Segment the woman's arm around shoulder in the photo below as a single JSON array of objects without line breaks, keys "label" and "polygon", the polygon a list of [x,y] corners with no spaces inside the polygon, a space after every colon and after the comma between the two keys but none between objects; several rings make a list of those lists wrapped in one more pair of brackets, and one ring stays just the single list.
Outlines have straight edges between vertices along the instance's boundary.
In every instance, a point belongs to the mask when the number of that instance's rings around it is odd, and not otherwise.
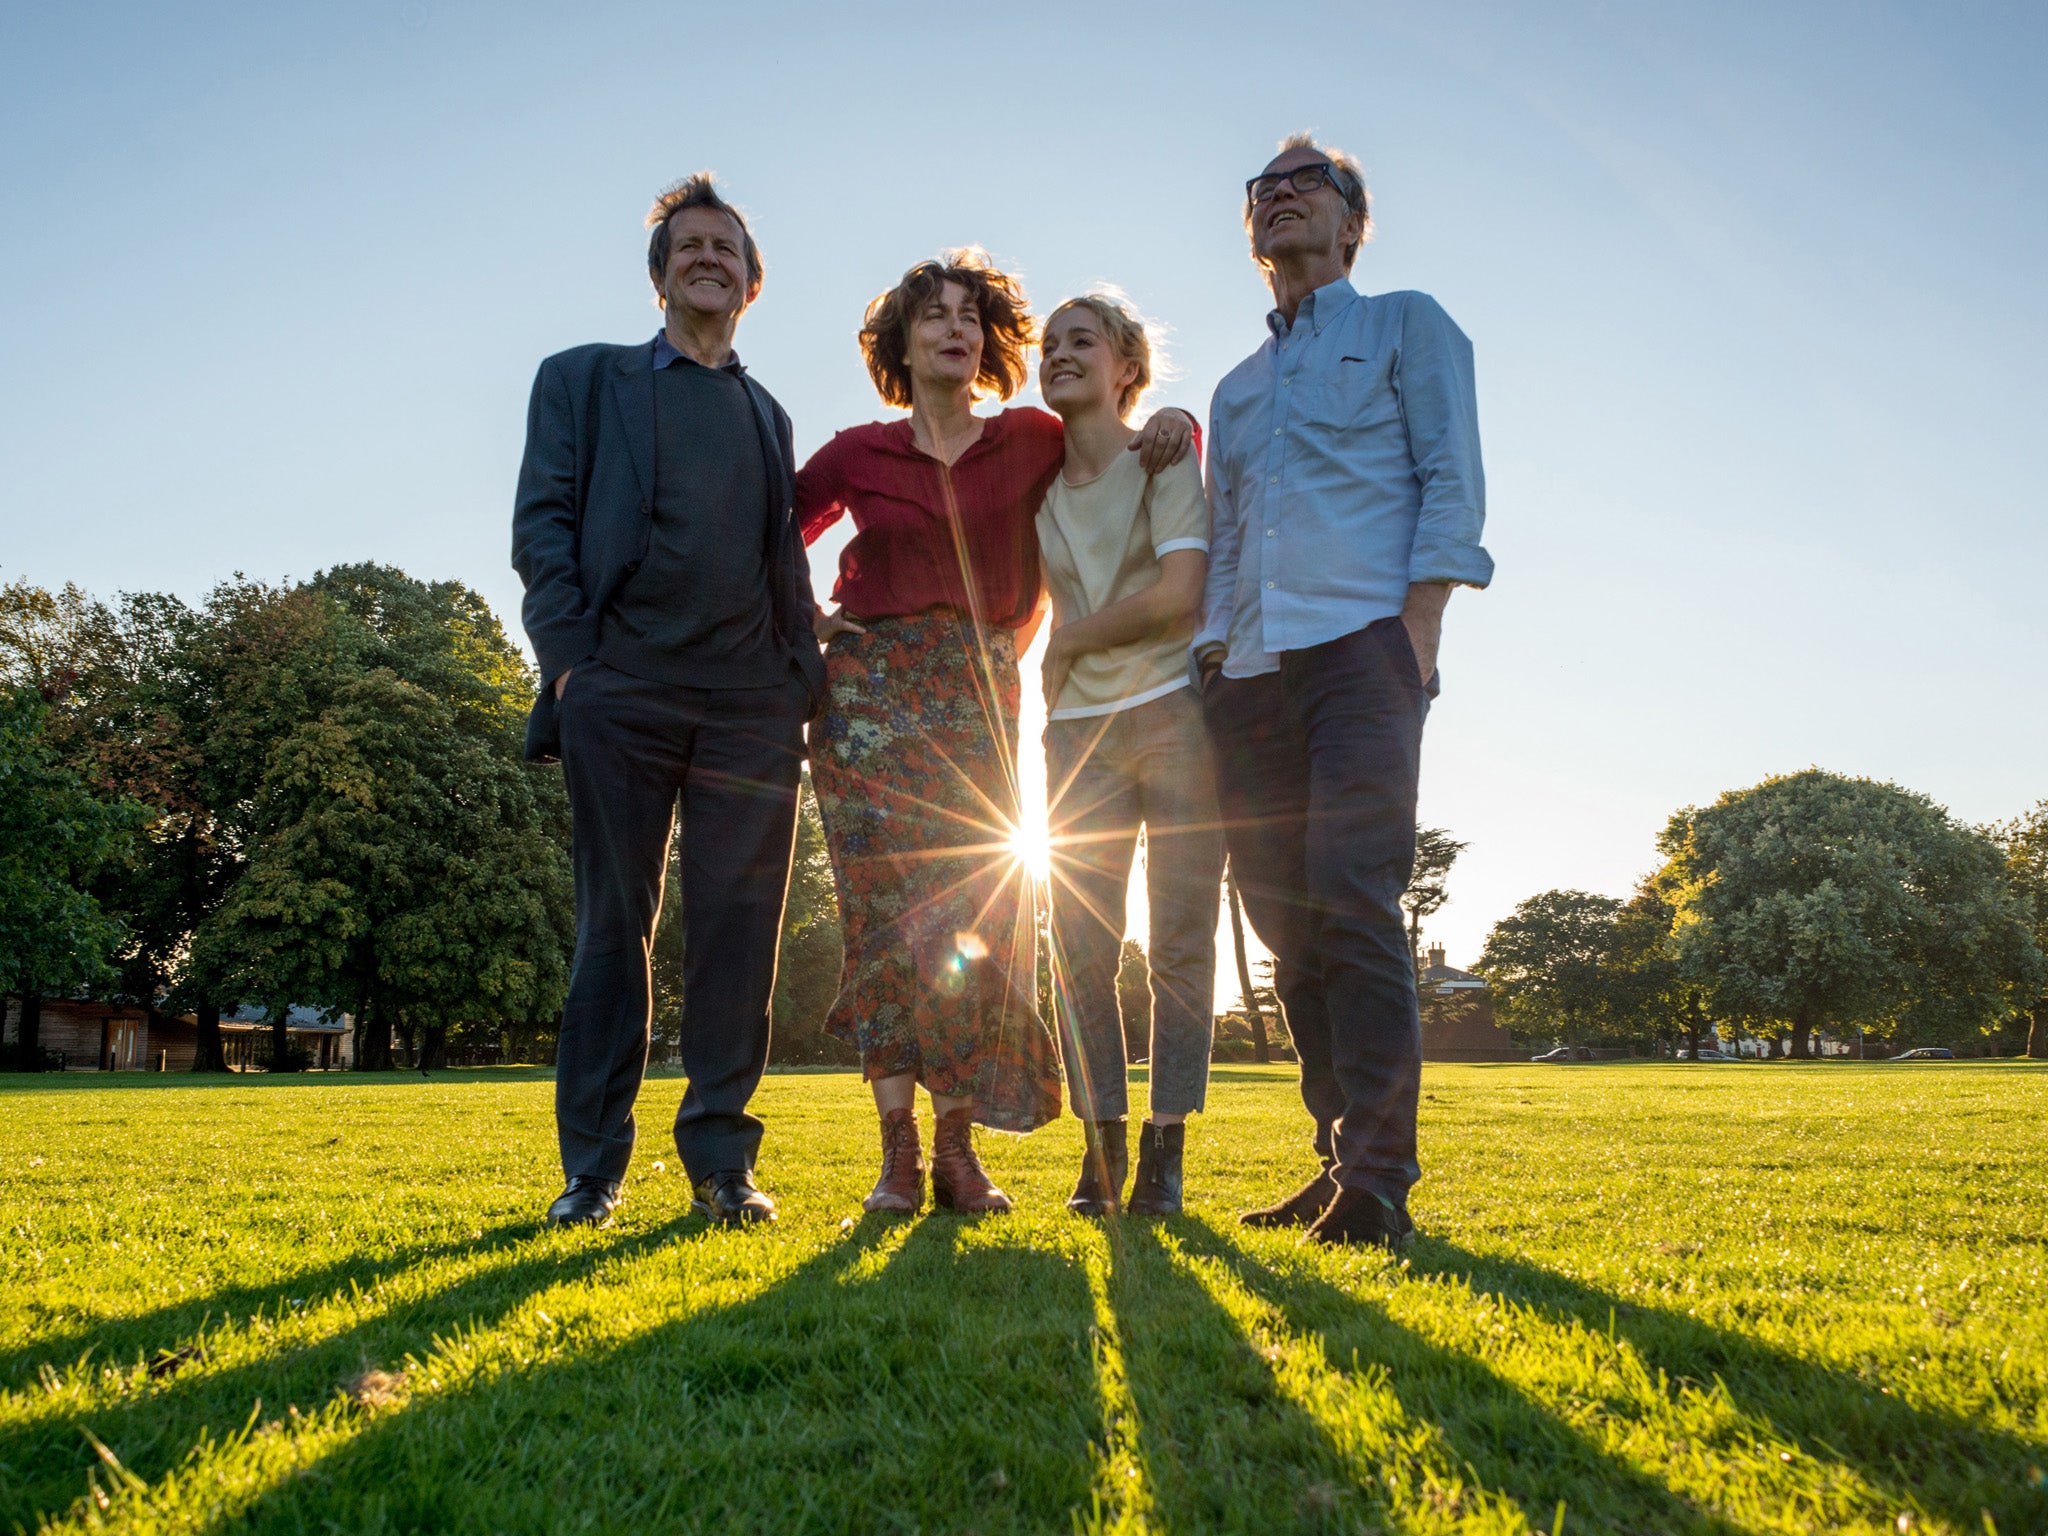
[{"label": "woman's arm around shoulder", "polygon": [[869,427],[854,427],[837,433],[812,453],[795,475],[794,508],[804,543],[811,544],[848,511],[845,500],[849,470],[869,445],[864,440]]}]

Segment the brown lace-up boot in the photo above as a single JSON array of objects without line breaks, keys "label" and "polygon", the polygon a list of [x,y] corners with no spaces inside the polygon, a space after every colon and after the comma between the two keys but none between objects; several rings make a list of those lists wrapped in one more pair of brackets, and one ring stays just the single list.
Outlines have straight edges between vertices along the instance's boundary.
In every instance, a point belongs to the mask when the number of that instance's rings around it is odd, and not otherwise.
[{"label": "brown lace-up boot", "polygon": [[936,1123],[931,1170],[933,1197],[937,1206],[965,1213],[1004,1212],[1011,1210],[1011,1200],[989,1180],[975,1153],[972,1138],[971,1109],[963,1108],[942,1114]]},{"label": "brown lace-up boot", "polygon": [[917,1123],[913,1109],[903,1108],[888,1111],[881,1120],[882,1164],[879,1180],[862,1204],[866,1212],[916,1212],[923,1204],[926,1166],[922,1154]]}]

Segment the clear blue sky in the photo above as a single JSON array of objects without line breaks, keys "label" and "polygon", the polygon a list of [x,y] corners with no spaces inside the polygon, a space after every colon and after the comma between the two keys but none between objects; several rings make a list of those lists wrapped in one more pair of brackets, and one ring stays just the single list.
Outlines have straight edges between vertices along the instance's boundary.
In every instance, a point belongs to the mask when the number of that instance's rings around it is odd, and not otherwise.
[{"label": "clear blue sky", "polygon": [[1381,234],[1358,263],[1360,286],[1435,293],[1476,343],[1497,586],[1453,600],[1425,759],[1424,816],[1472,842],[1435,931],[1462,961],[1515,900],[1552,885],[1626,893],[1671,809],[1806,764],[1897,779],[1976,821],[2007,817],[2048,793],[2048,632],[2040,464],[2048,339],[2048,22],[2040,6],[1229,5],[1017,7],[478,5],[366,0],[346,6],[9,6],[0,24],[0,578],[201,594],[233,570],[275,579],[364,558],[473,584],[517,627],[506,523],[533,366],[555,348],[653,332],[640,218],[661,183],[711,166],[754,218],[769,276],[738,345],[795,417],[799,453],[878,410],[852,341],[864,301],[937,246],[976,240],[1021,271],[1041,305],[1106,278],[1171,327],[1180,379],[1159,398],[1201,410],[1216,379],[1260,340],[1264,297],[1237,222],[1239,187],[1286,131],[1308,126],[1363,158],[1377,194]]}]

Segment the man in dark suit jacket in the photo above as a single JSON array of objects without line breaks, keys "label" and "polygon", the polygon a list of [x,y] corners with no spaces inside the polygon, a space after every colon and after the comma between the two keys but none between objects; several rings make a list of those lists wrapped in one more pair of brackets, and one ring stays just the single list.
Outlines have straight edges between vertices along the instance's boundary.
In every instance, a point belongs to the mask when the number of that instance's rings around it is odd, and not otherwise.
[{"label": "man in dark suit jacket", "polygon": [[752,1177],[763,1125],[746,1110],[767,1058],[776,954],[793,844],[804,723],[822,710],[826,677],[811,628],[813,601],[804,546],[792,516],[794,465],[789,418],[732,353],[735,325],[762,285],[762,260],[744,221],[701,172],[661,194],[650,214],[649,272],[665,312],[662,332],[639,346],[585,345],[546,359],[534,384],[513,522],[513,561],[526,586],[522,618],[545,680],[528,729],[528,757],[563,762],[572,809],[578,940],[557,1055],[557,1127],[567,1187],[547,1215],[560,1224],[609,1222],[635,1143],[634,1103],[644,1075],[651,1012],[649,958],[678,809],[686,934],[682,1058],[689,1079],[673,1132],[698,1210],[722,1223],[773,1220],[776,1208]]}]

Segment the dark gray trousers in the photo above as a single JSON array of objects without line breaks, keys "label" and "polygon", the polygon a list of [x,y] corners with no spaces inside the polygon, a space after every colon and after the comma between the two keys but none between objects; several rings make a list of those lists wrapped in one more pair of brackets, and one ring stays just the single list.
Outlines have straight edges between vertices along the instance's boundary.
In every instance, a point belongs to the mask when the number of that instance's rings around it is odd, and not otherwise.
[{"label": "dark gray trousers", "polygon": [[1400,1206],[1420,1174],[1415,1141],[1421,1050],[1415,978],[1399,902],[1413,872],[1420,745],[1429,702],[1405,628],[1396,616],[1321,646],[1285,653],[1278,674],[1211,681],[1204,700],[1231,863],[1252,925],[1275,957],[1276,990],[1300,1063],[1302,1097],[1315,1123],[1315,1148],[1340,1184],[1380,1192]]},{"label": "dark gray trousers", "polygon": [[623,1179],[635,1144],[634,1103],[645,1072],[651,1012],[650,949],[661,906],[670,837],[680,813],[682,891],[686,926],[681,1051],[688,1082],[673,1133],[689,1179],[754,1166],[763,1124],[746,1110],[766,1063],[778,941],[792,855],[807,692],[799,678],[775,688],[695,689],[637,679],[593,660],[577,667],[560,702],[561,755],[571,803],[577,911],[577,949],[562,1024],[556,1071],[558,1136],[565,1175]]},{"label": "dark gray trousers", "polygon": [[1204,1109],[1214,1021],[1215,942],[1224,851],[1199,699],[1187,688],[1110,715],[1049,721],[1045,733],[1054,864],[1051,897],[1058,1032],[1073,1110],[1084,1121],[1120,1120],[1128,1114],[1125,1037],[1116,994],[1129,879],[1140,828],[1146,837],[1149,926],[1147,958],[1152,1002],[1149,1111],[1184,1115]]}]

